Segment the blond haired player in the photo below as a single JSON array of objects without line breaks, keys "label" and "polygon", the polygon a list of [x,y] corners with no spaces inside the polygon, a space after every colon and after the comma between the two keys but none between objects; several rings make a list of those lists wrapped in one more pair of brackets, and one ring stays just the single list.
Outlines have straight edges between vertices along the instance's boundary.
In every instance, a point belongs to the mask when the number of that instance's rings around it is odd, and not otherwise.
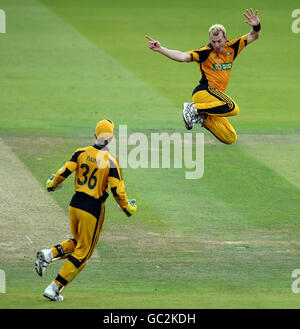
[{"label": "blond haired player", "polygon": [[233,63],[236,58],[245,47],[260,37],[260,21],[258,17],[258,10],[254,13],[252,8],[243,14],[246,18],[245,23],[249,24],[252,28],[250,32],[243,36],[228,40],[225,27],[219,24],[211,26],[209,30],[209,37],[210,43],[203,47],[186,52],[182,52],[177,50],[171,50],[161,46],[160,42],[152,39],[149,35],[145,37],[149,40],[149,48],[154,51],[158,52],[175,61],[182,62],[197,62],[201,77],[199,85],[194,89],[192,97],[192,103],[184,103],[182,113],[185,125],[188,130],[192,129],[195,123],[200,123],[223,143],[227,144],[231,144],[235,142],[237,138],[236,132],[226,117],[237,115],[239,111],[239,107],[225,92],[228,83]]},{"label": "blond haired player", "polygon": [[36,271],[42,277],[46,268],[54,259],[67,258],[59,273],[49,286],[44,291],[43,296],[53,301],[62,301],[63,297],[61,294],[62,289],[73,280],[86,265],[88,260],[95,250],[105,219],[105,201],[108,196],[108,186],[110,186],[113,195],[116,201],[126,216],[131,216],[136,212],[137,208],[134,200],[128,200],[126,196],[124,183],[117,160],[111,155],[107,147],[106,147],[113,137],[114,123],[109,120],[103,120],[98,122],[95,131],[96,140],[95,145],[77,149],[73,154],[70,161],[66,162],[64,166],[48,179],[46,185],[48,191],[54,191],[61,186],[64,181],[71,173],[75,171],[75,193],[71,200],[69,208],[70,222],[70,227],[73,238],[62,242],[51,249],[44,249],[37,252],[37,259],[35,265]]}]

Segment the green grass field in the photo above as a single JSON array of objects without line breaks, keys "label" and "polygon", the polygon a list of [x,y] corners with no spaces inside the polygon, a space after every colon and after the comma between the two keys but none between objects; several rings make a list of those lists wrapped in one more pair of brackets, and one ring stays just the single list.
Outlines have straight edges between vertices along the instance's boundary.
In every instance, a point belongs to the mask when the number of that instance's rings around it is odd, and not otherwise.
[{"label": "green grass field", "polygon": [[[140,132],[149,136],[150,132],[186,133],[181,117],[182,102],[191,101],[191,94],[199,79],[196,63],[178,64],[149,50],[145,35],[150,35],[168,48],[189,50],[208,43],[207,31],[210,25],[219,22],[225,25],[230,37],[246,34],[250,29],[244,22],[243,11],[248,7],[259,8],[262,27],[261,38],[242,52],[235,62],[227,92],[240,106],[240,114],[230,120],[238,132],[238,141],[232,146],[221,144],[198,126],[193,132],[205,132],[205,175],[199,180],[184,180],[185,169],[125,168],[124,173],[128,198],[137,198],[138,212],[129,219],[122,215],[111,195],[106,203],[106,220],[97,251],[85,269],[64,292],[65,302],[52,303],[42,297],[42,292],[59,270],[61,264],[55,263],[48,269],[44,278],[38,277],[34,271],[35,249],[50,247],[60,242],[53,238],[62,234],[56,215],[47,224],[52,235],[47,237],[47,229],[40,233],[44,238],[30,244],[18,223],[36,223],[37,231],[44,212],[38,198],[31,201],[40,209],[33,213],[24,207],[21,218],[7,222],[5,212],[11,211],[2,202],[0,225],[0,268],[6,272],[6,293],[0,295],[0,308],[300,308],[300,296],[291,291],[292,271],[300,267],[300,127],[300,112],[298,103],[300,34],[293,34],[291,12],[300,5],[297,0],[281,1],[258,0],[239,2],[229,0],[225,2],[148,0],[107,1],[101,0],[3,0],[0,7],[6,12],[7,34],[0,34],[1,52],[0,137],[22,162],[43,189],[47,177],[68,160],[75,149],[92,143],[94,128],[98,120],[109,117],[116,125],[127,124],[129,133]],[[73,192],[73,183],[70,177],[63,189],[48,195],[67,216],[68,204]],[[1,179],[8,178],[5,166],[15,166],[1,158]],[[24,198],[31,195],[31,185],[23,187],[21,178],[17,183],[24,192]],[[25,257],[14,247],[23,240]],[[6,195],[12,204],[16,195]],[[22,199],[17,198],[15,207],[22,205]],[[3,196],[7,186],[1,185]]]}]

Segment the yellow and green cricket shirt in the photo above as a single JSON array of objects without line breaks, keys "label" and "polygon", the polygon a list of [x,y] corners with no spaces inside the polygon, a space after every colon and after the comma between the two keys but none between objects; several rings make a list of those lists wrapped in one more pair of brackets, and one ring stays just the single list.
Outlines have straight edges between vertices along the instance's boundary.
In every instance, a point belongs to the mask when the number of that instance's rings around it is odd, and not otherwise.
[{"label": "yellow and green cricket shirt", "polygon": [[241,37],[235,38],[230,40],[226,42],[224,51],[221,53],[216,52],[210,44],[200,48],[193,50],[187,51],[191,56],[191,61],[196,61],[201,75],[200,86],[206,87],[209,85],[221,91],[221,92],[225,92],[226,88],[228,84],[232,68],[233,63],[236,58],[240,53],[247,45],[248,41],[248,34]]},{"label": "yellow and green cricket shirt", "polygon": [[90,213],[98,218],[100,213],[101,203],[105,201],[108,196],[108,190],[109,186],[116,201],[122,209],[126,208],[128,201],[125,191],[125,186],[120,168],[116,159],[112,156],[107,147],[100,147],[96,145],[76,149],[71,158],[62,168],[58,170],[54,178],[54,187],[56,187],[62,183],[72,172],[76,171],[74,182],[76,192],[71,201],[70,206],[81,209]]}]

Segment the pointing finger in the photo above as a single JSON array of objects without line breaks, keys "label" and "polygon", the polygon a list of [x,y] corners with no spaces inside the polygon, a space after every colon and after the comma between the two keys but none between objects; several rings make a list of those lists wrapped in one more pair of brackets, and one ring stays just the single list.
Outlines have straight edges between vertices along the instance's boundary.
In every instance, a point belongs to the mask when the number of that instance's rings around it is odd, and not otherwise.
[{"label": "pointing finger", "polygon": [[150,41],[154,41],[151,37],[146,35],[146,38]]}]

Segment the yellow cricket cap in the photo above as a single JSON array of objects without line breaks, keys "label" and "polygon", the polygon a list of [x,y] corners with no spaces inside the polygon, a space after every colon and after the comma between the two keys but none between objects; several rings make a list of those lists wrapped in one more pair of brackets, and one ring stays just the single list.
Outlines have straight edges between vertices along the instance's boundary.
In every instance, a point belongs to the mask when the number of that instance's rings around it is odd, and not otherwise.
[{"label": "yellow cricket cap", "polygon": [[106,140],[111,139],[109,138],[113,137],[114,124],[111,120],[107,120],[107,119],[98,122],[95,130],[95,134],[97,138],[100,137]]}]

